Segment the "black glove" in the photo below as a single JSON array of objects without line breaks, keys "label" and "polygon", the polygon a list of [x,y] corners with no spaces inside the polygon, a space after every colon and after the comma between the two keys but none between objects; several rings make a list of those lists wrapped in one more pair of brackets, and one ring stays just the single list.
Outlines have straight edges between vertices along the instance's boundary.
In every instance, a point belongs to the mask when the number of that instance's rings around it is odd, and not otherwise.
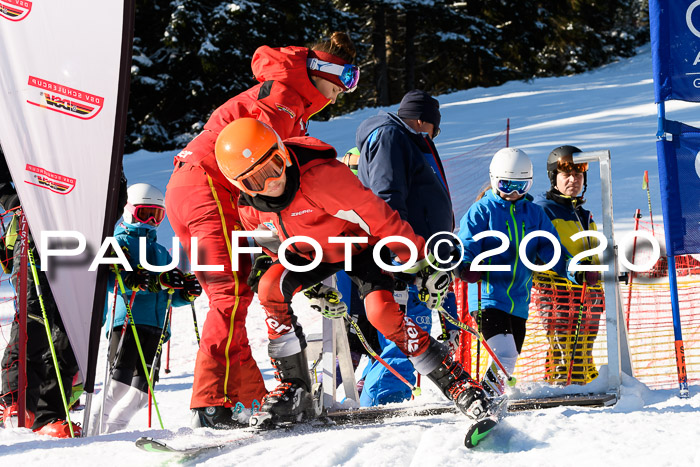
[{"label": "black glove", "polygon": [[190,302],[193,302],[196,298],[200,296],[202,292],[202,287],[193,273],[188,273],[183,276],[183,289],[181,292],[181,297]]},{"label": "black glove", "polygon": [[183,273],[178,269],[176,268],[172,270],[160,273],[157,277],[158,279],[153,291],[156,292],[160,290],[173,289],[184,289],[184,278]]},{"label": "black glove", "polygon": [[265,254],[261,254],[256,257],[252,269],[247,279],[247,283],[253,292],[256,293],[258,292],[258,285],[261,278],[274,262],[270,256]]},{"label": "black glove", "polygon": [[482,272],[480,271],[473,271],[469,268],[471,268],[471,263],[470,263],[461,268],[459,275],[460,279],[468,283],[475,283],[481,280]]},{"label": "black glove", "polygon": [[599,272],[595,271],[577,271],[574,276],[575,280],[578,285],[584,285],[584,281],[589,287],[597,285],[600,280],[601,276]]},{"label": "black glove", "polygon": [[133,291],[145,291],[150,289],[152,282],[154,282],[152,277],[146,269],[138,268],[133,271],[121,273],[124,285]]}]

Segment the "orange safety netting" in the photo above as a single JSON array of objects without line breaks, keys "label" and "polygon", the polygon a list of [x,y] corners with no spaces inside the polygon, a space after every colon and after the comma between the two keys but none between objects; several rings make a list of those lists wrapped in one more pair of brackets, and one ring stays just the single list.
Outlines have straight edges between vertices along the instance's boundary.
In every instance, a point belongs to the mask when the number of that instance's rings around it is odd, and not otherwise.
[{"label": "orange safety netting", "polygon": [[[607,335],[605,323],[604,295],[601,287],[587,289],[583,310],[580,305],[581,287],[572,284],[552,273],[539,273],[534,276],[526,339],[514,373],[519,381],[541,381],[556,384],[566,383],[580,310],[582,317],[573,365],[572,382],[579,384],[589,382],[595,377],[600,366],[607,364]],[[661,257],[650,271],[635,274],[627,284],[621,283],[622,310],[626,322],[618,324],[627,326],[629,347],[635,377],[651,388],[672,388],[678,385],[671,301],[666,257]],[[686,364],[689,384],[700,381],[700,308],[694,304],[700,303],[700,261],[689,255],[677,257],[678,294]],[[463,332],[460,351],[460,359],[471,373],[477,372],[477,350],[481,356],[478,365],[479,373],[482,377],[489,357],[483,348],[479,348],[475,339]],[[474,325],[466,310],[466,284],[456,281],[455,287],[460,315],[465,322]],[[635,265],[644,260],[638,256]]]}]

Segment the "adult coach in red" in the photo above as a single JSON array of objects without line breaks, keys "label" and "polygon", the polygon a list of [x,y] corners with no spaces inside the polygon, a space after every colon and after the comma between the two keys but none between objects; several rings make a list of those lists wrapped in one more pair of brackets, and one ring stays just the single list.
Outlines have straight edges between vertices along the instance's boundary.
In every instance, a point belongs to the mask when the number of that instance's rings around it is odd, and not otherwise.
[{"label": "adult coach in red", "polygon": [[170,224],[191,259],[191,237],[198,238],[198,264],[223,265],[223,271],[195,271],[209,299],[210,307],[204,326],[195,366],[192,398],[190,406],[193,411],[193,425],[225,429],[247,424],[247,420],[232,419],[232,407],[239,402],[249,409],[254,400],[261,401],[266,392],[261,374],[252,356],[245,327],[247,309],[253,299],[253,293],[246,283],[251,267],[248,255],[240,255],[238,271],[231,270],[231,231],[241,230],[237,206],[239,191],[227,181],[218,168],[214,153],[215,142],[219,132],[229,123],[241,117],[252,117],[269,125],[284,138],[305,135],[308,119],[335,100],[340,93],[354,90],[359,79],[359,70],[351,64],[355,56],[354,46],[346,34],[335,32],[330,39],[308,48],[292,46],[280,48],[260,47],[252,58],[252,70],[259,84],[236,96],[214,111],[203,131],[175,157],[175,168],[167,187],[165,203]]}]

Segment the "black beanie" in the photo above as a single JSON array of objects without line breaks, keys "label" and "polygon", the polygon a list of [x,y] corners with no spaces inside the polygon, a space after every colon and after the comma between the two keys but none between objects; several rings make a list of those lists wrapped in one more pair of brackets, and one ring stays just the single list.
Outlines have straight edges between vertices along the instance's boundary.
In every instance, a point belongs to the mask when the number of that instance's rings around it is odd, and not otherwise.
[{"label": "black beanie", "polygon": [[439,102],[434,98],[430,96],[427,92],[420,90],[412,90],[405,94],[400,104],[398,111],[398,116],[404,119],[420,120],[433,124],[436,130],[440,128],[441,115],[439,109]]}]

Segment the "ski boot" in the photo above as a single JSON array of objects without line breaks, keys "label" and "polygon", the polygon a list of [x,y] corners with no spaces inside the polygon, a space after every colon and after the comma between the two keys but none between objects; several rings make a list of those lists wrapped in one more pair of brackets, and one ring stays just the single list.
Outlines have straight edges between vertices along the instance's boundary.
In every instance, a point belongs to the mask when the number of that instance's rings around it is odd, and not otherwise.
[{"label": "ski boot", "polygon": [[445,396],[452,400],[459,410],[473,420],[477,420],[485,415],[490,404],[489,399],[480,385],[474,380],[470,376],[453,357],[446,346],[432,339],[427,352],[438,352],[442,362],[426,376],[435,383]]},{"label": "ski boot", "polygon": [[243,423],[236,418],[231,408],[222,406],[212,406],[208,407],[198,408],[192,410],[191,428],[206,427],[216,429],[234,429],[248,427],[248,423]]},{"label": "ski boot", "polygon": [[280,383],[276,388],[268,393],[263,399],[260,411],[252,414],[249,421],[250,427],[263,428],[271,428],[286,424],[290,424],[320,415],[320,406],[316,401],[315,393],[317,388],[312,385],[308,367],[308,362],[305,349],[298,353],[287,357],[277,358],[271,358],[272,365],[276,369],[275,377]]},{"label": "ski boot", "polygon": [[[70,427],[67,421],[60,419],[49,423],[33,431],[38,434],[59,438],[71,438],[71,432]],[[82,429],[80,425],[71,422],[74,437],[78,438],[82,436]]]},{"label": "ski boot", "polygon": [[[19,411],[18,405],[17,403],[13,403],[4,409],[2,418],[3,424],[5,428],[17,428],[19,425],[19,419],[18,415]],[[25,410],[25,422],[24,426],[27,428],[31,428],[34,422],[35,416],[30,410]]]}]

